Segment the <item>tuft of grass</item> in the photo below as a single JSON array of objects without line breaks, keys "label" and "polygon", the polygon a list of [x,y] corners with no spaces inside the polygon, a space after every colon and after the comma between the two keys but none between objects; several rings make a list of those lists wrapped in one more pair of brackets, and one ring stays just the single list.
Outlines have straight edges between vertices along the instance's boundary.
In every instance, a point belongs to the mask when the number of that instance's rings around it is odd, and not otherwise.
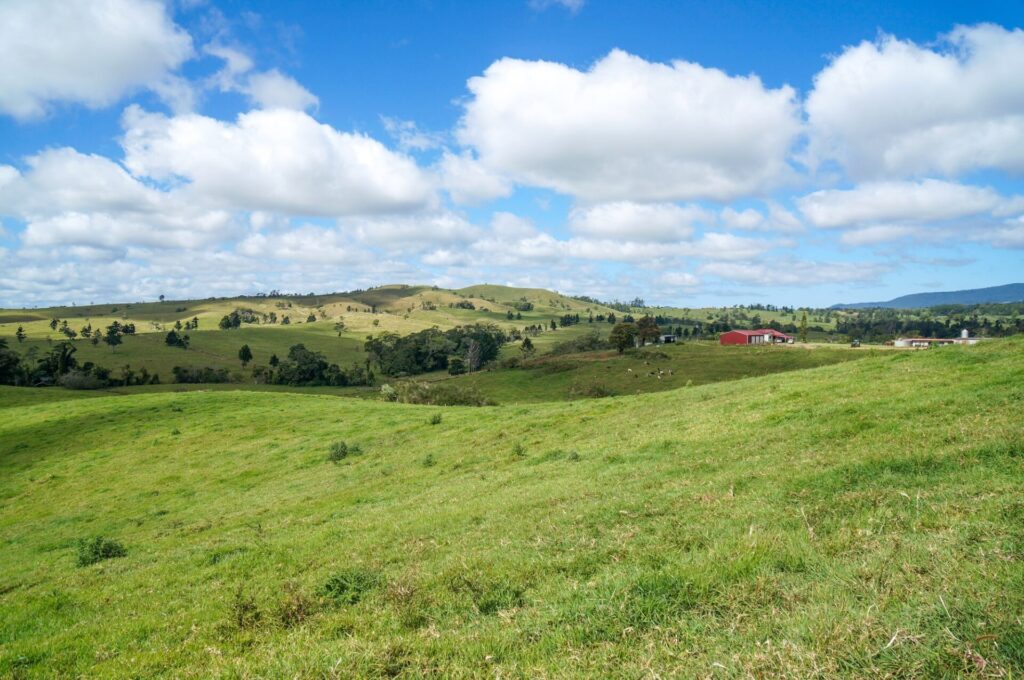
[{"label": "tuft of grass", "polygon": [[436,413],[431,416],[429,423],[431,425],[437,425],[441,424],[442,420],[442,414]]},{"label": "tuft of grass", "polygon": [[93,538],[80,541],[78,546],[77,563],[79,567],[88,566],[102,561],[127,556],[127,551],[123,544],[115,540],[98,536]]},{"label": "tuft of grass", "polygon": [[331,462],[339,462],[350,456],[360,455],[363,452],[360,446],[356,444],[349,444],[344,441],[337,441],[330,446],[327,460]]},{"label": "tuft of grass", "polygon": [[339,604],[348,605],[353,605],[358,603],[368,594],[379,587],[381,580],[377,572],[362,567],[349,567],[336,572],[326,581],[321,589],[323,596]]}]

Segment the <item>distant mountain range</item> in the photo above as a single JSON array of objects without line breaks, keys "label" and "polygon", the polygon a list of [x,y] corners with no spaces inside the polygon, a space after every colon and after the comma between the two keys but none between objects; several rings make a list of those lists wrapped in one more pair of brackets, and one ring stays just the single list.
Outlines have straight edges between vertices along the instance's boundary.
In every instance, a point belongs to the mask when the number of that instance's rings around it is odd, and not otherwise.
[{"label": "distant mountain range", "polygon": [[965,290],[941,292],[928,292],[906,295],[883,302],[867,302],[833,305],[832,309],[883,308],[909,309],[951,304],[962,304],[999,303],[1024,301],[1024,283],[1015,283],[998,286]]}]

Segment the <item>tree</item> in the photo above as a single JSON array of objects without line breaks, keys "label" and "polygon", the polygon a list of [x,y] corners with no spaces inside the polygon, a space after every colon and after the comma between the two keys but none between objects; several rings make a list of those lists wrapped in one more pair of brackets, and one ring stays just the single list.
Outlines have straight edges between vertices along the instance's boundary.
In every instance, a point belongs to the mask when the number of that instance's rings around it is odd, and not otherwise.
[{"label": "tree", "polygon": [[645,315],[636,322],[637,332],[642,344],[647,344],[648,341],[656,341],[660,335],[661,331],[654,318],[649,315]]},{"label": "tree", "polygon": [[250,361],[252,360],[253,356],[250,348],[246,343],[238,350],[238,357],[242,363],[242,367],[245,368]]},{"label": "tree", "polygon": [[802,343],[806,343],[808,334],[808,320],[806,311],[804,311],[801,320],[799,330],[800,335],[800,339]]},{"label": "tree", "polygon": [[19,355],[15,351],[8,349],[6,340],[0,337],[0,384],[16,385],[21,383],[24,377],[24,373]]},{"label": "tree", "polygon": [[165,342],[168,346],[179,347],[187,350],[187,340],[188,336],[179,333],[175,330],[172,330],[168,332],[165,338]]},{"label": "tree", "polygon": [[121,327],[119,323],[115,321],[111,325],[107,327],[103,340],[110,348],[113,353],[116,347],[116,346],[122,344],[122,340]]},{"label": "tree", "polygon": [[461,356],[453,356],[448,359],[448,372],[452,375],[458,375],[466,372],[465,362]]},{"label": "tree", "polygon": [[165,295],[161,294],[158,299],[159,299],[160,302],[163,302],[165,299]]},{"label": "tree", "polygon": [[339,319],[334,325],[334,329],[337,333],[338,337],[342,337],[341,336],[345,330],[346,326],[343,320]]},{"label": "tree", "polygon": [[15,336],[19,344],[25,341],[26,335],[22,326],[19,326],[16,331]]},{"label": "tree", "polygon": [[316,321],[316,315],[312,313],[307,316],[307,320],[306,321],[307,323],[311,323]]},{"label": "tree", "polygon": [[524,357],[529,357],[533,356],[535,352],[535,348],[532,342],[529,337],[525,337],[521,344],[520,350]]},{"label": "tree", "polygon": [[272,354],[269,360],[269,364],[270,366],[275,368],[279,365],[280,361],[276,354],[277,353],[273,354]]},{"label": "tree", "polygon": [[51,329],[52,330],[56,330],[59,323],[59,319],[55,318],[52,318],[49,324]]},{"label": "tree", "polygon": [[635,324],[624,322],[615,325],[610,333],[609,340],[621,355],[626,349],[634,345],[637,334],[637,328]]}]

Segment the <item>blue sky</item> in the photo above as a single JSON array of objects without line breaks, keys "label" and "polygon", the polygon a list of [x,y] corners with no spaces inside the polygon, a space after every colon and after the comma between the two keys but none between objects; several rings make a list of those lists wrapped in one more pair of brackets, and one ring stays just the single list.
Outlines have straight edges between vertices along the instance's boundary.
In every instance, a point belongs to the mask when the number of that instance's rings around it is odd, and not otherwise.
[{"label": "blue sky", "polygon": [[232,294],[271,290],[327,291],[398,282],[456,286],[482,282],[549,287],[565,292],[688,306],[756,302],[805,305],[880,299],[922,290],[979,287],[1024,279],[1024,8],[1020,3],[618,2],[599,0],[476,2],[159,2],[155,0],[0,0],[0,304],[7,306]]}]

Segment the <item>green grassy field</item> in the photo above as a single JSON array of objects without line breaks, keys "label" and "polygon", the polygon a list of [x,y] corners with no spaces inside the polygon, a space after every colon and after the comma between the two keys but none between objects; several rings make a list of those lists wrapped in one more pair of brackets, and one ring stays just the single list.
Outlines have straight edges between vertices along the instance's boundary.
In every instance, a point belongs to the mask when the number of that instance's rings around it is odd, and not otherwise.
[{"label": "green grassy field", "polygon": [[[427,378],[453,380],[461,386],[471,386],[498,403],[525,403],[658,392],[699,385],[814,367],[865,358],[882,351],[820,345],[765,347],[720,346],[716,343],[690,342],[661,346],[651,346],[621,355],[612,350],[559,356],[544,355],[525,362],[521,368],[489,370],[453,377],[438,373]],[[518,345],[509,346],[508,355],[518,352]]]},{"label": "green grassy field", "polygon": [[[1024,341],[1010,340],[912,353],[890,352],[832,365],[639,396],[533,405],[443,409],[309,395],[231,391],[93,396],[54,390],[0,388],[0,675],[54,677],[891,677],[1018,676],[1024,669]],[[77,567],[78,542],[99,535],[122,542],[127,555]],[[362,450],[335,463],[326,461],[331,444],[343,440]]]}]

